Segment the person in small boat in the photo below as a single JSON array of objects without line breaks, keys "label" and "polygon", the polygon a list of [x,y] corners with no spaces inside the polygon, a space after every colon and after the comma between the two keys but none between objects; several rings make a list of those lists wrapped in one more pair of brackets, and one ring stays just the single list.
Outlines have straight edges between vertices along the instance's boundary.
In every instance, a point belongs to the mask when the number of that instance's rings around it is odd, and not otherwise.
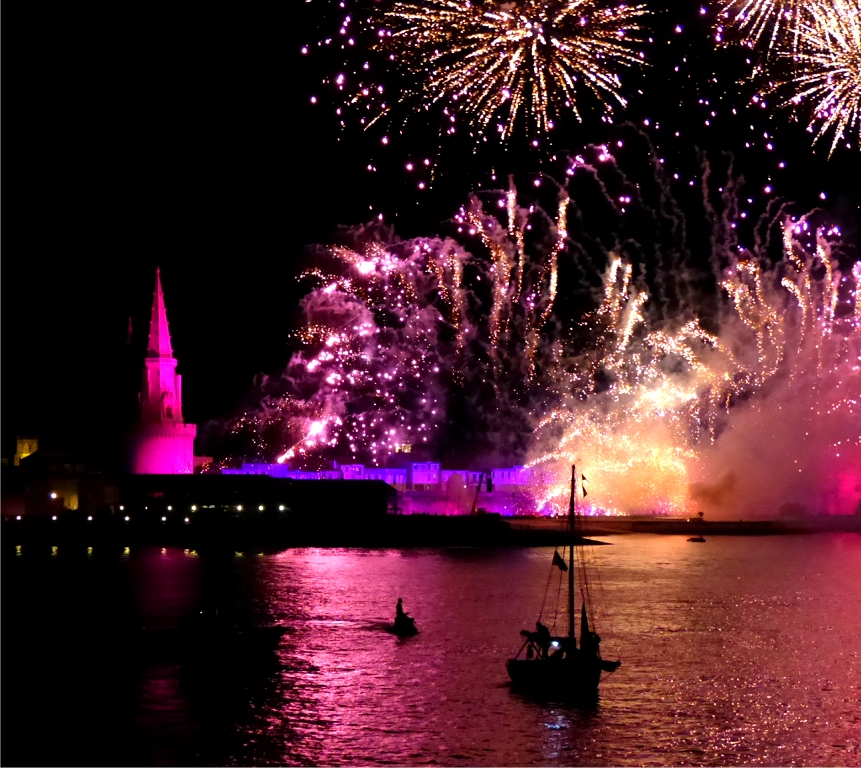
[{"label": "person in small boat", "polygon": [[400,624],[411,621],[411,617],[404,610],[402,604],[402,598],[398,598],[396,608],[396,612],[395,623]]},{"label": "person in small boat", "polygon": [[552,639],[548,628],[539,621],[536,622],[536,631],[532,632],[522,629],[520,634],[532,643],[537,648],[540,658],[547,658],[548,653]]},{"label": "person in small boat", "polygon": [[597,655],[601,639],[597,633],[588,630],[583,632],[581,638],[581,647],[584,652]]},{"label": "person in small boat", "polygon": [[543,656],[546,657],[548,653],[551,642],[551,637],[549,629],[539,621],[536,622],[536,630],[535,634],[537,643],[541,650]]}]

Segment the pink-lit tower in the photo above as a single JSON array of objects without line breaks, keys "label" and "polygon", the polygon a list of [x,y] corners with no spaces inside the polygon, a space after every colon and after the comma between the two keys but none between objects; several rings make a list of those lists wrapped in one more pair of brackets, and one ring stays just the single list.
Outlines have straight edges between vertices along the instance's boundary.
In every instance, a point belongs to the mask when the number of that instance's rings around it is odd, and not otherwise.
[{"label": "pink-lit tower", "polygon": [[189,474],[193,472],[193,447],[196,425],[183,423],[181,392],[181,376],[176,373],[177,360],[173,356],[159,271],[157,268],[155,290],[140,401],[141,405],[141,419],[129,436],[129,471],[133,474]]}]

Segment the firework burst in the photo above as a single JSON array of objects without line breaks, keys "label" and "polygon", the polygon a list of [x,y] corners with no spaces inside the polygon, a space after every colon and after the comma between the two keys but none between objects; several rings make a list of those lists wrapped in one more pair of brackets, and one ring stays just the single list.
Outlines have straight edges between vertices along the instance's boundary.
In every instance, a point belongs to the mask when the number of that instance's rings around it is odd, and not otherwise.
[{"label": "firework burst", "polygon": [[[813,144],[831,135],[829,158],[841,141],[859,147],[861,140],[861,0],[724,0],[720,19],[741,33],[745,44],[753,48],[767,35],[767,57],[754,68],[764,83],[763,92],[785,95],[783,105],[808,112],[808,131],[814,134]],[[718,27],[718,40],[722,38],[723,27]]]},{"label": "firework burst", "polygon": [[[843,470],[861,479],[851,464],[861,445],[856,435],[824,444],[828,436],[843,432],[838,420],[858,424],[854,412],[861,394],[858,363],[861,352],[857,280],[861,264],[842,275],[832,254],[833,233],[813,229],[805,217],[783,221],[784,258],[774,267],[763,266],[763,260],[742,249],[730,261],[721,284],[734,309],[719,335],[708,334],[695,319],[675,328],[650,330],[642,309],[649,296],[631,286],[629,264],[613,258],[605,276],[604,302],[588,321],[601,341],[600,354],[582,358],[574,370],[576,395],[548,413],[540,422],[536,433],[549,435],[531,466],[549,467],[557,480],[546,487],[540,501],[551,508],[565,509],[565,472],[572,462],[587,468],[596,488],[592,503],[605,511],[689,513],[714,499],[720,486],[744,485],[751,501],[732,500],[739,508],[762,496],[744,470],[744,460],[754,461],[748,441],[768,446],[773,469],[783,475],[781,464],[814,464],[822,474]],[[810,447],[802,459],[781,445],[773,436],[790,434]],[[806,480],[787,474],[788,495]],[[599,368],[610,384],[599,391],[594,385]],[[783,422],[779,427],[772,421],[778,413]]]},{"label": "firework burst", "polygon": [[467,117],[477,134],[483,134],[495,117],[499,122],[497,129],[503,141],[511,136],[520,120],[528,133],[547,134],[557,117],[570,112],[581,120],[578,98],[583,89],[590,91],[607,112],[627,103],[621,92],[620,69],[643,65],[645,55],[636,49],[639,20],[647,13],[644,5],[629,6],[598,0],[521,0],[506,2],[455,0],[427,0],[423,2],[397,2],[380,17],[387,28],[380,31],[379,47],[388,53],[402,68],[422,76],[422,90],[416,95],[423,104],[443,103]]},{"label": "firework burst", "polygon": [[[301,346],[282,377],[265,381],[261,407],[242,415],[230,425],[234,434],[247,433],[256,456],[277,456],[279,461],[304,460],[327,453],[373,464],[400,450],[419,450],[438,439],[446,420],[446,394],[457,391],[467,398],[490,398],[500,410],[512,413],[523,430],[528,431],[525,401],[543,387],[535,368],[543,356],[538,347],[556,298],[558,259],[564,245],[567,196],[561,191],[552,247],[548,253],[528,254],[526,231],[537,217],[518,205],[513,184],[508,191],[493,194],[511,218],[506,228],[474,197],[453,219],[461,236],[479,239],[485,255],[473,256],[453,239],[421,238],[400,242],[384,226],[372,225],[354,234],[354,243],[324,249],[325,268],[311,268],[303,276],[313,284],[301,307],[306,322],[297,336]],[[515,429],[508,437],[520,439]]]},{"label": "firework burst", "polygon": [[780,42],[789,39],[794,45],[798,37],[798,24],[808,3],[804,0],[721,0],[720,22],[728,24],[741,35],[744,43],[750,47],[754,47],[766,38],[769,52]]},{"label": "firework burst", "polygon": [[787,102],[794,106],[806,103],[811,113],[809,131],[815,134],[814,143],[831,134],[830,156],[841,141],[846,140],[858,147],[861,143],[861,0],[817,0],[806,5],[804,20],[797,27],[798,44],[790,46],[784,44],[779,56],[789,62],[794,74],[783,85],[793,88],[794,94]]}]

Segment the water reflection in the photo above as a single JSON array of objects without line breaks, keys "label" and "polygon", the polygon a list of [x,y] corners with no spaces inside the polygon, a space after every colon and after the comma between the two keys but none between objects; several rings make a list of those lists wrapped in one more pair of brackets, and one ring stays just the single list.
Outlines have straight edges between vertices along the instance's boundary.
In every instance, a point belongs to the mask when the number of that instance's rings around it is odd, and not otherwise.
[{"label": "water reflection", "polygon": [[[856,640],[861,633],[861,537],[846,534],[760,539],[711,537],[706,546],[688,544],[683,537],[626,536],[591,553],[602,565],[605,610],[602,649],[623,659],[623,667],[603,683],[601,701],[591,710],[543,704],[510,692],[503,661],[517,649],[520,628],[532,626],[544,591],[550,549],[343,550],[305,549],[279,553],[189,552],[171,548],[105,552],[19,552],[3,560],[4,762],[8,764],[172,765],[275,764],[300,765],[627,765],[826,764],[857,765],[861,666]],[[182,653],[170,641],[190,613],[215,606],[222,621],[239,628],[277,623],[289,630],[269,653]],[[422,632],[407,640],[386,633],[401,596]],[[24,738],[40,722],[40,739]]]}]

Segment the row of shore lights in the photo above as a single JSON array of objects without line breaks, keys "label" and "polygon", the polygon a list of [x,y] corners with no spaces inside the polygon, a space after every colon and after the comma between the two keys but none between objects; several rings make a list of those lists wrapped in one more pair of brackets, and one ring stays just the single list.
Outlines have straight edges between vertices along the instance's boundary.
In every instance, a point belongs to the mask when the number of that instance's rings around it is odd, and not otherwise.
[{"label": "row of shore lights", "polygon": [[[191,556],[196,557],[199,553],[194,549],[185,548],[182,552],[187,556]],[[59,547],[55,545],[51,547],[51,556],[57,556]],[[15,545],[15,552],[18,557],[22,554],[22,545]],[[235,551],[234,555],[237,557],[245,557],[245,552],[239,551]],[[124,555],[130,555],[130,547],[126,546],[123,550]],[[89,546],[86,551],[89,556],[93,555],[93,547]],[[167,554],[167,548],[162,547],[161,550],[162,555]],[[265,553],[261,552],[257,552],[256,557],[264,557]]]},{"label": "row of shore lights", "polygon": [[[49,495],[52,500],[57,498],[57,492],[51,492]],[[244,509],[243,505],[236,505],[235,509],[240,512]],[[197,505],[191,505],[190,509],[193,513],[198,509]],[[265,511],[265,505],[258,505],[258,511]],[[131,521],[131,516],[127,515],[123,517],[126,522]],[[285,511],[286,508],[283,504],[278,507],[279,511]],[[167,509],[168,512],[173,511],[173,506],[168,504]],[[56,521],[59,517],[56,515],[52,515],[52,521]],[[183,522],[190,523],[190,517],[186,517]],[[167,516],[162,516],[162,522],[167,522]],[[88,521],[93,521],[93,516],[89,515],[87,518]],[[21,520],[22,516],[17,514],[16,520]],[[120,505],[119,510],[124,512],[124,506]],[[145,506],[144,509],[146,510],[149,508]]]}]

